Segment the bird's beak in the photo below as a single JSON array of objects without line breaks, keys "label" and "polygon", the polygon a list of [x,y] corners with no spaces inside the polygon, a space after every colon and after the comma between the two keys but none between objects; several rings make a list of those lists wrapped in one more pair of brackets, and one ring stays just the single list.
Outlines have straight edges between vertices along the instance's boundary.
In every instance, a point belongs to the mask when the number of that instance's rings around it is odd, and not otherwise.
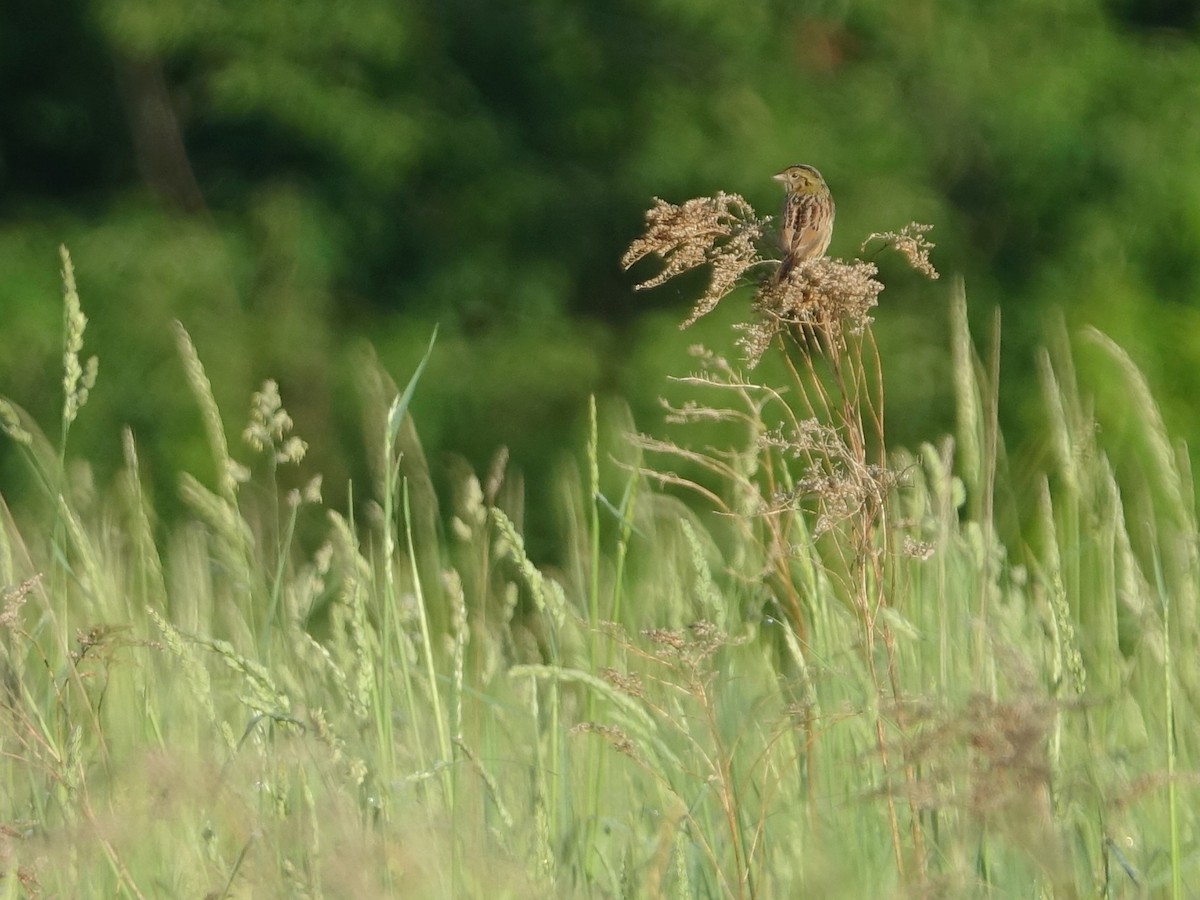
[{"label": "bird's beak", "polygon": [[772,176],[773,180],[782,182],[787,180],[787,176],[785,171]]}]

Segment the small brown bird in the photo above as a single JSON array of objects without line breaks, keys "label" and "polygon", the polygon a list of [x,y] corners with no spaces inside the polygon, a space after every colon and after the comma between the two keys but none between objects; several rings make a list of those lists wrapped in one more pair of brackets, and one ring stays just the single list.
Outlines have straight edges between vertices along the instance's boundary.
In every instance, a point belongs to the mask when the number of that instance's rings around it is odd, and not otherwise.
[{"label": "small brown bird", "polygon": [[797,263],[824,255],[830,243],[834,223],[835,207],[830,191],[818,170],[810,165],[793,165],[772,177],[786,186],[786,196],[781,217],[780,244],[784,257],[776,277],[782,281]]}]

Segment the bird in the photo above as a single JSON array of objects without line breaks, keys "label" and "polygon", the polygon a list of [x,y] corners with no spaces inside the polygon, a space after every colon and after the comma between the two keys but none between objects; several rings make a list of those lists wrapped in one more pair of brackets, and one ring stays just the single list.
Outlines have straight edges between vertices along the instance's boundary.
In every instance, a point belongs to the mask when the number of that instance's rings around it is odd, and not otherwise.
[{"label": "bird", "polygon": [[809,165],[798,164],[790,166],[772,177],[785,185],[786,194],[781,217],[780,244],[784,257],[776,276],[776,282],[782,281],[797,263],[825,255],[831,239],[835,212],[834,200],[825,181],[817,169]]}]

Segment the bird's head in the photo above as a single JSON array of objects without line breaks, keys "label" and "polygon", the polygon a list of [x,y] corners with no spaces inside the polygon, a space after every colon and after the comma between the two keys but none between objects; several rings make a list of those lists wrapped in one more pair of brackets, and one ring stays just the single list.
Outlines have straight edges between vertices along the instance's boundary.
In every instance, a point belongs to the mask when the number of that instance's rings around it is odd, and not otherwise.
[{"label": "bird's head", "polygon": [[788,192],[816,192],[825,188],[825,182],[818,170],[810,165],[793,165],[773,176],[774,180],[782,182]]}]

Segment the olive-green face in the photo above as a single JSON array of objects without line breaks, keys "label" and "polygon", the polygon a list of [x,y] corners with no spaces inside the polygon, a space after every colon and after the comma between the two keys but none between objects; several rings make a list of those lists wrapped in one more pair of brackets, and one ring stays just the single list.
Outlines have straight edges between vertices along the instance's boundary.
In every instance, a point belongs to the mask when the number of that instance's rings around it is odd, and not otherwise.
[{"label": "olive-green face", "polygon": [[821,175],[814,167],[806,165],[793,165],[774,176],[774,180],[782,181],[789,191],[806,190],[816,189],[824,183]]}]

